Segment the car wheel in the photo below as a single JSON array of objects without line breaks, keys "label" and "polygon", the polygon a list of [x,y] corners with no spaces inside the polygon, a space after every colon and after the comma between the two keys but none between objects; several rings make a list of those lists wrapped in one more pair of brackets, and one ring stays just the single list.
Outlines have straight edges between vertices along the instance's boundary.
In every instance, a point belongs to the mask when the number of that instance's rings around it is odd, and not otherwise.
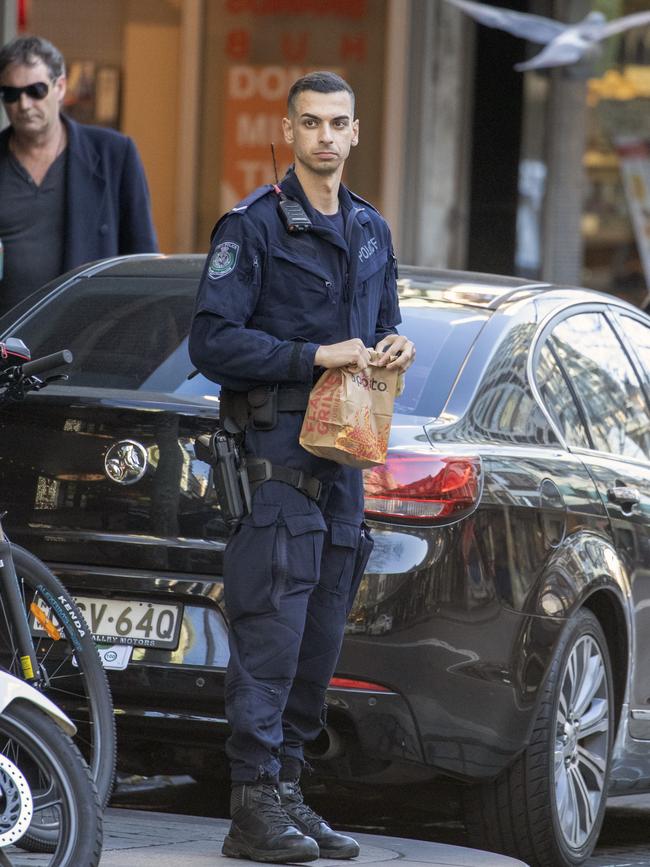
[{"label": "car wheel", "polygon": [[512,766],[494,781],[469,788],[465,794],[465,816],[470,842],[478,847],[519,857],[533,867],[576,867],[587,859],[595,846],[602,824],[605,808],[614,731],[612,669],[605,636],[596,617],[589,610],[581,610],[569,620],[554,655],[529,745]]}]

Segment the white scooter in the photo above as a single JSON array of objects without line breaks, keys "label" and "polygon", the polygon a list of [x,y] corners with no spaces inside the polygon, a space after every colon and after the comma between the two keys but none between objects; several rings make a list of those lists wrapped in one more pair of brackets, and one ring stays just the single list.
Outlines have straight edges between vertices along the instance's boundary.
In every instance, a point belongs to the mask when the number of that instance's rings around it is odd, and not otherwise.
[{"label": "white scooter", "polygon": [[[12,867],[25,859],[19,850],[44,851],[43,836],[49,838],[47,867],[97,867],[101,855],[102,841],[102,813],[97,792],[87,765],[71,739],[76,732],[75,724],[50,700],[33,687],[0,669],[0,867]],[[30,835],[36,826],[39,834]]]}]

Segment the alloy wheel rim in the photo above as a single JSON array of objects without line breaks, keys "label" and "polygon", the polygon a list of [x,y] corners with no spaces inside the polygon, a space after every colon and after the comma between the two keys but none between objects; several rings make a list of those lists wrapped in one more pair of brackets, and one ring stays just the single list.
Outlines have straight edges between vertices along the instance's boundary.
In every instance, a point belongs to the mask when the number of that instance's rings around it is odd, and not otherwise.
[{"label": "alloy wheel rim", "polygon": [[560,828],[566,843],[572,849],[576,850],[584,846],[596,823],[605,794],[609,748],[609,692],[603,656],[599,644],[591,634],[581,636],[572,648],[564,670],[556,717],[554,764],[555,804]]}]

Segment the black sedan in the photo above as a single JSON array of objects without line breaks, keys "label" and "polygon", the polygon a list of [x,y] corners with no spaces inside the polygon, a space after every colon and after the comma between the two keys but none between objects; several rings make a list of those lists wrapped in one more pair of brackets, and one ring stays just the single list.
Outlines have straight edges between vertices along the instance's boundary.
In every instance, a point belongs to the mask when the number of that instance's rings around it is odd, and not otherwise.
[{"label": "black sedan", "polygon": [[[310,750],[319,775],[355,787],[451,779],[463,783],[465,819],[475,844],[518,856],[532,865],[577,865],[589,856],[600,829],[607,794],[650,789],[650,317],[614,298],[584,290],[528,284],[524,280],[403,268],[400,283],[403,330],[415,341],[419,353],[396,405],[388,461],[365,474],[367,516],[376,546],[346,629],[344,646],[329,694],[328,728]],[[40,291],[0,320],[0,337],[19,336],[37,357],[65,347],[75,353],[68,377],[3,412],[0,499],[12,537],[46,560],[77,595],[109,669],[125,767],[217,777],[225,774],[223,681],[228,652],[221,570],[227,531],[211,481],[211,468],[194,451],[197,436],[215,429],[219,387],[192,373],[186,344],[202,256],[132,256],[81,268]]]}]

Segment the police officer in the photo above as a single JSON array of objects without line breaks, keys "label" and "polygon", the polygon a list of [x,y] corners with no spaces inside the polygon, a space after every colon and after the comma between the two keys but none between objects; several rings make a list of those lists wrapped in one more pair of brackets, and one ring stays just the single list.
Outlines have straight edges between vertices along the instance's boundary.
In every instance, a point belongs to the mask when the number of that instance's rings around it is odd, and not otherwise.
[{"label": "police officer", "polygon": [[190,338],[191,360],[204,375],[221,384],[221,417],[245,430],[245,448],[252,461],[253,505],[229,541],[224,558],[225,601],[230,623],[230,658],[226,680],[226,709],[232,732],[226,747],[231,766],[231,827],[222,847],[225,855],[269,862],[355,857],[359,852],[357,841],[334,830],[304,802],[299,781],[304,762],[303,745],[318,736],[324,723],[325,694],[339,654],[345,622],[373,544],[363,526],[363,493],[361,471],[313,456],[300,447],[298,439],[310,388],[323,368],[345,367],[360,372],[369,365],[369,346],[380,350],[378,364],[406,371],[416,354],[413,344],[395,331],[400,319],[396,289],[396,268],[389,229],[377,210],[340,183],[350,148],[358,144],[359,122],[354,117],[354,95],[348,83],[332,72],[315,72],[296,81],[288,94],[288,116],[282,120],[285,139],[294,149],[295,164],[280,184],[258,188],[217,223],[198,294]]}]

